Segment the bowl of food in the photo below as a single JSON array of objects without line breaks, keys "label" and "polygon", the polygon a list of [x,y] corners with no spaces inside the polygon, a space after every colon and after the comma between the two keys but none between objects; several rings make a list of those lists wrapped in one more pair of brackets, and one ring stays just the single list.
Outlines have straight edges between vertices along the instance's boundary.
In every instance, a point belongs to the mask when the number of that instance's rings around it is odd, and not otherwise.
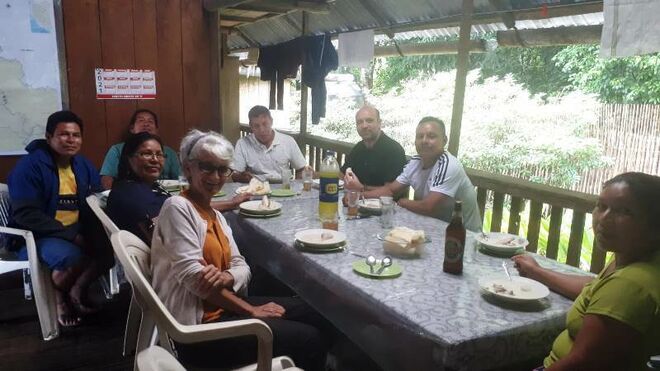
[{"label": "bowl of food", "polygon": [[385,253],[388,254],[399,257],[419,257],[422,253],[425,242],[425,234],[423,230],[416,230],[406,227],[395,227],[386,234],[383,238],[383,248]]}]

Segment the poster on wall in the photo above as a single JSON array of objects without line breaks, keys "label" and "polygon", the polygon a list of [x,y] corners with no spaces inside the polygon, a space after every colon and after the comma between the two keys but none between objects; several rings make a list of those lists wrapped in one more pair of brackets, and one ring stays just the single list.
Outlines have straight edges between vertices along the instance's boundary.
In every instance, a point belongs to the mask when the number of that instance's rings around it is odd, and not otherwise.
[{"label": "poster on wall", "polygon": [[155,71],[143,69],[117,69],[95,68],[96,96],[97,99],[156,99],[156,88]]},{"label": "poster on wall", "polygon": [[56,32],[56,24],[53,0],[4,0],[0,6],[0,133],[0,155],[18,155],[26,153],[24,149],[33,139],[44,138],[47,117],[53,112],[62,109],[60,70]]}]

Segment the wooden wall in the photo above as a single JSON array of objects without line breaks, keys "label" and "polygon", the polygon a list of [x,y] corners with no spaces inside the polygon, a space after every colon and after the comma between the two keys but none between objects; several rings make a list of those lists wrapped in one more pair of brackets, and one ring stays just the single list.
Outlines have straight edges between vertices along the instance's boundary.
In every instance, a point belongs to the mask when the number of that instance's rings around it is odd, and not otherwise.
[{"label": "wooden wall", "polygon": [[[217,16],[204,11],[200,0],[62,0],[69,100],[70,108],[84,120],[83,154],[99,167],[109,146],[121,140],[127,129],[128,121],[133,111],[138,108],[148,108],[157,113],[159,118],[160,134],[166,144],[177,150],[180,140],[186,131],[193,127],[220,131]],[[94,69],[98,67],[117,68],[152,69],[156,71],[157,96],[156,100],[95,100]],[[0,158],[0,181],[5,181],[8,172],[16,162],[16,157]]]}]

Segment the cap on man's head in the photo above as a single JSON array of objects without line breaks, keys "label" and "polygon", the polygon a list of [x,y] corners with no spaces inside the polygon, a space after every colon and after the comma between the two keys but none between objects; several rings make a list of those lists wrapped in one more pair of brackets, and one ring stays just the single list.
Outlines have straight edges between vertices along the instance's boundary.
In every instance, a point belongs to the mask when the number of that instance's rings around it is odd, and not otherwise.
[{"label": "cap on man's head", "polygon": [[71,111],[65,110],[55,112],[50,115],[47,120],[46,131],[47,134],[53,135],[59,123],[74,123],[78,124],[81,132],[83,131],[83,123],[81,118]]},{"label": "cap on man's head", "polygon": [[270,111],[267,107],[259,105],[256,105],[249,110],[248,115],[248,119],[250,120],[265,114],[269,117],[272,118]]}]

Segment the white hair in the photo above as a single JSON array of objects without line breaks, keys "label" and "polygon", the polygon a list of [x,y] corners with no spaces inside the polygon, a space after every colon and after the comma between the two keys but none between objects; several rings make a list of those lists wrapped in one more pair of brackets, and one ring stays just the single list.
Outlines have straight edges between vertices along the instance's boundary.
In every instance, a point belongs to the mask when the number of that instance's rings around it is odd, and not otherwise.
[{"label": "white hair", "polygon": [[183,166],[190,161],[196,159],[200,152],[204,151],[210,153],[219,160],[232,162],[234,151],[232,144],[223,136],[213,131],[203,132],[192,128],[182,140],[179,154],[181,165]]}]

